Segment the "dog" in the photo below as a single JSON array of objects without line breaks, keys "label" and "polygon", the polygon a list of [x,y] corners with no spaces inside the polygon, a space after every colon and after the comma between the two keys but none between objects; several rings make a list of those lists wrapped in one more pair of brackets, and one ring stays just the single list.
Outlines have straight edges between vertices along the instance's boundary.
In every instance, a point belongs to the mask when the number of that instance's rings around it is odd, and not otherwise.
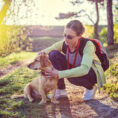
[{"label": "dog", "polygon": [[15,95],[11,96],[12,99],[21,97],[28,98],[31,103],[36,97],[42,96],[40,97],[42,98],[39,104],[45,104],[47,102],[46,95],[48,92],[52,91],[52,94],[51,99],[50,97],[52,103],[57,104],[60,102],[56,100],[54,96],[55,96],[56,90],[57,88],[58,78],[54,77],[50,78],[46,78],[45,76],[45,72],[46,70],[51,71],[53,68],[53,66],[50,60],[49,59],[48,54],[45,53],[41,55],[38,57],[38,61],[37,58],[31,63],[28,66],[28,68],[35,70],[40,70],[41,72],[40,76],[37,78],[33,80],[25,86],[24,90],[24,94],[20,95]]}]

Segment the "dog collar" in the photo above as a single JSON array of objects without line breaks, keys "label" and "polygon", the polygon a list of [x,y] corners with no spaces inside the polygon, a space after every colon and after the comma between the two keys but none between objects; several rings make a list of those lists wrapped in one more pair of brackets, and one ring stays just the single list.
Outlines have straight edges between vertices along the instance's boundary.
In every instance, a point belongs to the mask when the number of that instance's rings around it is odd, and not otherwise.
[{"label": "dog collar", "polygon": [[41,72],[42,75],[45,76],[45,72]]}]

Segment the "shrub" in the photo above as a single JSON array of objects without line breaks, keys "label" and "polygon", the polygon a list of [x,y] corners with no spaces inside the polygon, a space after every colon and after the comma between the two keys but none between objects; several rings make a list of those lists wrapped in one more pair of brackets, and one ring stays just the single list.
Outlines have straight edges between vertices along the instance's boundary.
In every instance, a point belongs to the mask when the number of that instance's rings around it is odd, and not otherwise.
[{"label": "shrub", "polygon": [[115,43],[118,43],[118,24],[115,24],[114,27],[114,39]]},{"label": "shrub", "polygon": [[108,70],[107,71],[106,76],[109,81],[105,84],[104,83],[104,88],[111,98],[112,98],[116,100],[118,100],[118,64],[112,64]]},{"label": "shrub", "polygon": [[93,35],[94,27],[93,26],[87,25],[85,27],[85,31],[84,36],[86,37],[93,38],[94,34]]},{"label": "shrub", "polygon": [[31,38],[30,40],[28,36],[29,32],[30,31],[25,28],[26,27],[20,26],[11,26],[1,25],[0,28],[0,56],[5,56],[13,52],[18,52],[22,50],[24,50],[28,51],[32,49]]},{"label": "shrub", "polygon": [[100,33],[100,39],[103,43],[107,43],[107,28],[103,28]]},{"label": "shrub", "polygon": [[[100,39],[103,43],[107,43],[107,28],[103,28],[100,33]],[[114,43],[118,43],[118,24],[114,24]]]}]

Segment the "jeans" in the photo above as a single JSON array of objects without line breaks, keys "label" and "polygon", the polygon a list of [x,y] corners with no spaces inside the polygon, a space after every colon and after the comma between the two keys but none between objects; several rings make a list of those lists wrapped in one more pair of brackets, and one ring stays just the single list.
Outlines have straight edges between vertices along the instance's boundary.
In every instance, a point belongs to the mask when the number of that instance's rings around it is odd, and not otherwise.
[{"label": "jeans", "polygon": [[[92,68],[90,69],[88,74],[80,77],[67,78],[69,81],[71,83],[78,86],[82,86],[88,89],[92,89],[95,83],[97,82],[96,75],[93,69]],[[49,53],[49,58],[53,65],[57,70],[66,70],[67,68],[67,61],[65,55],[64,55],[58,51],[54,50]],[[62,78],[58,80],[58,89],[65,89],[65,86],[64,79]]]}]

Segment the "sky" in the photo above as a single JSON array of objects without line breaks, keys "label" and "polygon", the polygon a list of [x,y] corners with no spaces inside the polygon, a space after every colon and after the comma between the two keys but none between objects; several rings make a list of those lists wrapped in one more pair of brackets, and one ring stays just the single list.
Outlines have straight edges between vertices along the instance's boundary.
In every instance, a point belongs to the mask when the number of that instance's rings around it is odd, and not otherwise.
[{"label": "sky", "polygon": [[[95,5],[93,5],[89,2],[86,1],[88,0],[83,0],[84,2],[84,4],[77,5],[73,6],[69,1],[71,0],[17,0],[17,3],[14,7],[14,0],[12,0],[12,2],[10,7],[11,11],[12,9],[16,15],[10,15],[8,19],[7,17],[7,24],[10,25],[16,24],[21,25],[64,25],[71,20],[76,19],[74,18],[70,19],[60,20],[56,20],[55,17],[57,17],[59,13],[65,13],[69,12],[78,11],[83,9],[87,9],[86,10],[90,16],[91,16],[94,21],[96,20],[95,11]],[[106,11],[107,10],[103,9],[101,10],[100,11],[100,20],[99,24],[106,24]],[[84,24],[91,24],[90,20],[85,16],[83,17],[75,18],[77,19],[79,20]],[[4,4],[3,0],[0,0],[0,11]],[[27,7],[23,1],[26,1],[27,5],[31,6],[29,7]],[[9,10],[8,13],[6,14],[9,14]]]}]

